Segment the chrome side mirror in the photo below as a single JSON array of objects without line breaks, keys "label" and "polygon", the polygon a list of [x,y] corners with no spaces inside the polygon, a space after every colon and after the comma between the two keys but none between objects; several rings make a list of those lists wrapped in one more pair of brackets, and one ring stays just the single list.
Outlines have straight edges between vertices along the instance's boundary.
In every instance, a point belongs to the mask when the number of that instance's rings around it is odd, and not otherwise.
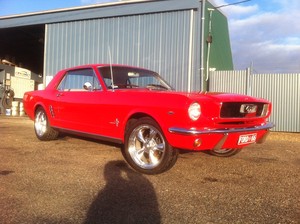
[{"label": "chrome side mirror", "polygon": [[85,84],[84,82],[83,88],[88,91],[92,91],[93,90],[92,85],[90,82],[86,82]]}]

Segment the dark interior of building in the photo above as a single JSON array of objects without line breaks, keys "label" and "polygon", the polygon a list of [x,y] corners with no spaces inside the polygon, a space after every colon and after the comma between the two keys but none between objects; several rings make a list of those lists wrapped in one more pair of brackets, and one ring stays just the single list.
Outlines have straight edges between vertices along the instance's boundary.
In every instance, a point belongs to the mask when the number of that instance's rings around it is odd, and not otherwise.
[{"label": "dark interior of building", "polygon": [[45,25],[36,25],[34,26],[28,26],[0,29],[0,59],[5,60],[14,64],[20,67],[28,69],[37,74],[43,74],[44,45],[45,29]]}]

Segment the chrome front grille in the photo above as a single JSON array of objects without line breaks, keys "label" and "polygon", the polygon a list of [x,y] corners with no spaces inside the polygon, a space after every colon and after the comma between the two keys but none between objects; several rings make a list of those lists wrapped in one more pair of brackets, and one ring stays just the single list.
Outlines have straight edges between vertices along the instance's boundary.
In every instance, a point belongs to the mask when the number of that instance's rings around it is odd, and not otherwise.
[{"label": "chrome front grille", "polygon": [[[268,105],[264,103],[254,103],[236,102],[224,102],[222,105],[220,115],[221,118],[243,118],[248,117],[246,118],[253,117],[260,117],[264,115],[266,108]],[[252,109],[255,108],[255,111]]]}]

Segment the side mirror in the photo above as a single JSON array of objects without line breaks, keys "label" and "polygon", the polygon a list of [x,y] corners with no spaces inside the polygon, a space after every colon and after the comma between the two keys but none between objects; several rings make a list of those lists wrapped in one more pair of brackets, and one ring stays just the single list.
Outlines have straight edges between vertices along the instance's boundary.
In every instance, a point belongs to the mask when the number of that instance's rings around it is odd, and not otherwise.
[{"label": "side mirror", "polygon": [[88,91],[92,91],[93,90],[92,85],[90,82],[86,82],[85,84],[84,82],[83,88]]}]

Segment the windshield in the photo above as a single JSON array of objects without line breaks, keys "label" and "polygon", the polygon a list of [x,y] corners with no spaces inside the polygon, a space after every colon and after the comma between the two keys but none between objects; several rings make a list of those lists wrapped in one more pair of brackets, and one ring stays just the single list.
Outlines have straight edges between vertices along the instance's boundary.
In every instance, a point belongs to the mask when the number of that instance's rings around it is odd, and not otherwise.
[{"label": "windshield", "polygon": [[[145,88],[159,90],[170,90],[172,89],[158,74],[151,71],[142,69],[126,67],[116,66],[110,67],[99,67],[99,71],[105,83],[107,88],[113,89],[136,88]],[[111,69],[113,74],[113,81],[111,74]]]}]

